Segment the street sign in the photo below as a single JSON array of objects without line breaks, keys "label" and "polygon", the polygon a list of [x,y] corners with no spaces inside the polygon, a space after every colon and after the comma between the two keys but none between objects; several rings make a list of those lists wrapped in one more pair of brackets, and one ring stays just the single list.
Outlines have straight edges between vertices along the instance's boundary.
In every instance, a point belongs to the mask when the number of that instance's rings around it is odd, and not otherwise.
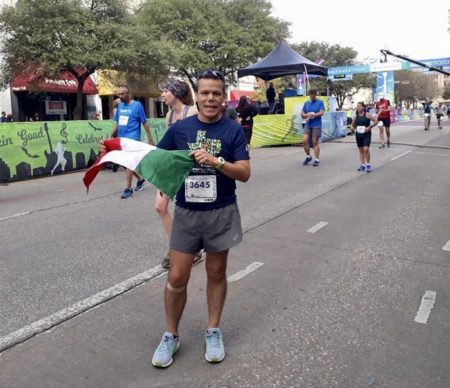
[{"label": "street sign", "polygon": [[336,75],[329,76],[328,79],[333,82],[344,81],[352,80],[353,78],[353,74],[334,74]]}]

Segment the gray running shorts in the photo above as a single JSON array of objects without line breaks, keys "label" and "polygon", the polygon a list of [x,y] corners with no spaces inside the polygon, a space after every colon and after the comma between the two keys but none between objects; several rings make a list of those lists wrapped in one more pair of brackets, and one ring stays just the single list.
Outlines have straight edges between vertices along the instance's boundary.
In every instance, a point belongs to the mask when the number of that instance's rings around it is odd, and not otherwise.
[{"label": "gray running shorts", "polygon": [[304,131],[304,135],[313,136],[311,137],[316,137],[320,138],[322,134],[322,130],[320,127],[316,127],[310,128],[306,126],[305,125]]},{"label": "gray running shorts", "polygon": [[240,213],[237,204],[235,203],[222,208],[204,211],[190,210],[176,206],[174,213],[173,223],[170,241],[170,248],[180,252],[194,254],[203,248],[207,252],[221,252],[229,249],[239,244],[242,240],[242,233]]}]

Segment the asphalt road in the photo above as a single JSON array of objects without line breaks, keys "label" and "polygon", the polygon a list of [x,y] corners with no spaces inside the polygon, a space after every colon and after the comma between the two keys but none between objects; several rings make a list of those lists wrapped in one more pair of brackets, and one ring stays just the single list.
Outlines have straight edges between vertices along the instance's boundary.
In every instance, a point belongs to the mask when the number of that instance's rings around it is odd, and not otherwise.
[{"label": "asphalt road", "polygon": [[[201,333],[205,318],[204,273],[201,265],[195,268],[190,286],[190,297],[182,328],[182,349],[169,371],[154,370],[148,362],[164,328],[162,298],[164,276],[158,277],[0,354],[0,387],[81,387],[224,386],[361,387],[371,385],[390,387],[450,387],[450,353],[448,345],[450,326],[450,252],[442,249],[450,239],[449,210],[450,122],[444,121],[444,130],[424,131],[419,121],[392,126],[392,146],[381,150],[373,143],[372,159],[375,169],[372,174],[357,173],[358,153],[352,137],[322,145],[321,167],[302,167],[303,151],[297,147],[252,149],[252,179],[238,187],[238,194],[246,240],[233,251],[228,270],[230,275],[255,262],[264,264],[247,276],[231,284],[223,321],[228,357],[222,364],[214,367],[203,363]],[[131,199],[120,200],[125,174],[103,171],[87,195],[81,183],[82,172],[0,186],[0,284],[1,338],[145,271],[156,268],[167,249],[167,241],[152,206],[156,191],[148,185]],[[426,290],[436,292],[434,304],[425,324],[414,321]],[[325,226],[313,233],[307,231],[320,222]]]}]

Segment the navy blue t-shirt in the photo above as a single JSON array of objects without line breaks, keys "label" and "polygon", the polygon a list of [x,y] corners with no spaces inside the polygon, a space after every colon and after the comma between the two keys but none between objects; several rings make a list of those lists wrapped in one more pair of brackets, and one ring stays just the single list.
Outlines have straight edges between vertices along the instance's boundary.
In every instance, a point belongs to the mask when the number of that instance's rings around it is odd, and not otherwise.
[{"label": "navy blue t-shirt", "polygon": [[424,113],[431,113],[432,104],[431,100],[430,102],[422,102],[423,107],[424,111]]},{"label": "navy blue t-shirt", "polygon": [[[195,114],[183,120],[177,121],[173,126],[169,128],[162,140],[158,143],[158,147],[167,150],[193,150],[202,148],[217,157],[221,156],[228,162],[232,162],[249,159],[247,143],[243,129],[236,121],[226,118],[222,118],[214,123],[202,123]],[[236,202],[236,187],[235,180],[228,177],[215,168],[196,164],[190,173],[188,178],[177,194],[176,199],[176,205],[185,208],[193,210],[210,210],[224,207]],[[195,202],[191,199],[186,200],[186,187],[189,195],[190,191],[200,187],[205,189],[205,193],[211,193],[215,190],[210,189],[210,185],[216,186],[215,195],[203,202]]]}]

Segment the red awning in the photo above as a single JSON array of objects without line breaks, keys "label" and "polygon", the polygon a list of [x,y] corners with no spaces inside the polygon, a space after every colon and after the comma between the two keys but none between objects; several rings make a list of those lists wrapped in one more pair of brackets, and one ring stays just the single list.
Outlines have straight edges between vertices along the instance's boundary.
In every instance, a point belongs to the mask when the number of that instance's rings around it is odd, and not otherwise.
[{"label": "red awning", "polygon": [[[45,77],[43,77],[35,72],[30,71],[14,77],[11,84],[12,86],[12,90],[16,92],[21,91],[43,92],[64,93],[77,93],[77,87],[78,83],[74,75],[69,72],[61,72],[59,79],[52,79]],[[83,88],[83,94],[97,94],[98,92],[96,87],[90,76],[85,81]]]},{"label": "red awning", "polygon": [[241,96],[246,96],[252,98],[254,91],[233,90],[232,90],[230,90],[230,101],[237,101],[239,100]]}]

